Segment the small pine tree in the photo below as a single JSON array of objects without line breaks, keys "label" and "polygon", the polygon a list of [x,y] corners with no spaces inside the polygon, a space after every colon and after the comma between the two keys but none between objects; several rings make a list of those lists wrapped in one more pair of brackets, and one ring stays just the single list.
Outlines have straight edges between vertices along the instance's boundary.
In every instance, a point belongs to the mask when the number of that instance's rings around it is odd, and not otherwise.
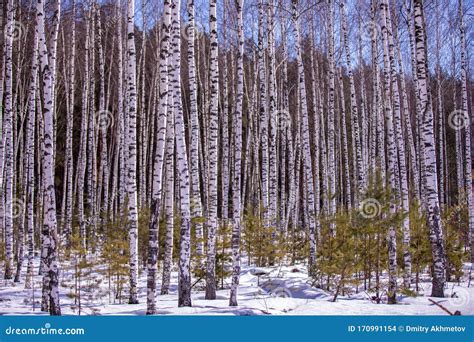
[{"label": "small pine tree", "polygon": [[[369,181],[366,193],[361,198],[360,207],[356,209],[352,216],[352,223],[358,230],[361,234],[365,234],[367,237],[361,241],[362,245],[369,244],[373,247],[373,251],[368,251],[364,253],[363,258],[367,258],[364,263],[367,274],[370,280],[372,273],[375,273],[375,285],[374,289],[375,293],[374,299],[377,303],[381,302],[383,290],[380,276],[383,271],[388,269],[388,249],[387,236],[389,227],[395,227],[398,232],[406,214],[399,210],[392,212],[393,203],[391,190],[389,185],[384,182],[380,170],[376,170],[374,174],[369,177]],[[389,301],[395,302],[395,294],[386,291]]]},{"label": "small pine tree", "polygon": [[278,230],[277,229],[274,239],[274,250],[273,255],[275,263],[280,265],[284,263],[286,261],[286,257],[288,254],[290,246],[290,241],[286,233],[282,231]]},{"label": "small pine tree", "polygon": [[429,234],[429,228],[428,228],[425,214],[421,212],[419,203],[413,201],[410,211],[410,229],[411,243],[410,250],[412,257],[413,272],[415,273],[415,291],[419,292],[420,275],[429,264],[431,261],[431,246],[428,238]]},{"label": "small pine tree", "polygon": [[114,304],[117,299],[121,305],[122,302],[122,295],[125,283],[127,283],[129,266],[128,264],[129,258],[129,246],[128,233],[126,229],[126,225],[121,221],[126,221],[126,217],[110,223],[106,225],[105,240],[102,249],[102,258],[107,266],[106,272],[109,288],[109,304],[111,301],[111,294],[113,294]]},{"label": "small pine tree", "polygon": [[468,254],[464,247],[469,236],[468,227],[468,212],[466,204],[462,203],[445,209],[443,217],[443,225],[445,237],[446,263],[446,280],[451,282],[452,278],[459,282],[461,277],[463,274],[462,268],[463,264],[468,258]]},{"label": "small pine tree", "polygon": [[248,257],[249,265],[253,261],[258,267],[268,265],[275,254],[275,238],[277,235],[275,227],[265,227],[263,220],[259,214],[254,213],[250,207],[245,216],[244,215],[242,237],[242,243]]},{"label": "small pine tree", "polygon": [[141,269],[139,266],[139,274],[142,269],[146,267],[147,263],[148,253],[148,246],[149,242],[148,235],[149,231],[150,213],[150,207],[144,207],[140,209],[138,217],[139,217],[138,222],[138,245],[139,259],[141,262]]},{"label": "small pine tree", "polygon": [[218,285],[220,282],[222,290],[224,287],[224,282],[225,278],[231,275],[232,271],[231,266],[232,262],[231,251],[231,233],[232,227],[228,224],[220,224],[218,228],[217,234],[216,255],[216,278]]},{"label": "small pine tree", "polygon": [[4,237],[0,238],[0,262],[4,262],[5,260],[5,243],[3,238]]},{"label": "small pine tree", "polygon": [[[325,222],[321,230],[321,246],[315,274],[319,274],[322,278],[326,278],[326,286],[327,290],[334,289],[333,301],[336,301],[338,295],[345,292],[349,284],[354,284],[358,281],[354,276],[358,270],[359,263],[354,252],[357,245],[357,227],[352,226],[350,213],[346,212],[339,212],[333,220]],[[333,231],[331,222],[335,227],[335,232]]]},{"label": "small pine tree", "polygon": [[74,299],[73,311],[77,309],[79,316],[82,313],[84,304],[88,299],[93,299],[94,293],[97,289],[101,281],[94,272],[94,267],[98,264],[92,260],[88,260],[87,255],[87,251],[83,245],[83,239],[76,230],[71,236],[70,247],[66,252],[66,257],[70,258],[72,263],[73,275],[74,283],[71,287],[72,291],[68,296]]}]

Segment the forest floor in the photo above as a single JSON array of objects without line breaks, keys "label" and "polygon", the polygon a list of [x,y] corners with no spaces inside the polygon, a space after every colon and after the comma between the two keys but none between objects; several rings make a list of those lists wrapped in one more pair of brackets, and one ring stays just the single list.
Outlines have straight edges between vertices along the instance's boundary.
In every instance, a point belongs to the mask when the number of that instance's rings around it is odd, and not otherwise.
[{"label": "forest floor", "polygon": [[[397,298],[398,304],[392,305],[385,304],[383,296],[380,304],[375,303],[369,298],[375,294],[363,290],[363,286],[359,285],[359,292],[354,288],[349,289],[351,293],[338,296],[336,302],[332,302],[334,294],[312,286],[305,267],[302,265],[259,268],[243,266],[241,274],[238,296],[239,307],[228,307],[229,289],[218,290],[216,300],[204,300],[203,281],[197,283],[192,292],[193,307],[177,308],[177,268],[173,269],[169,295],[157,295],[158,314],[165,315],[381,315],[448,315],[440,307],[429,301],[431,286],[428,275],[422,275],[417,297],[400,294]],[[84,276],[82,283],[81,315],[144,315],[146,311],[146,271],[141,272],[139,286],[139,304],[133,305],[127,304],[127,277],[124,286],[122,303],[109,294],[108,278],[96,270]],[[0,315],[47,314],[40,311],[42,277],[37,274],[39,260],[35,259],[34,289],[24,289],[24,282],[0,281]],[[431,298],[452,312],[458,310],[464,315],[474,315],[474,279],[468,288],[471,264],[466,263],[461,283],[447,283],[445,292],[446,298]],[[80,311],[75,303],[73,269],[65,267],[62,271],[60,281],[61,312],[65,315],[77,315]],[[229,284],[230,279],[226,279],[224,285]],[[266,273],[257,277],[255,273]]]}]

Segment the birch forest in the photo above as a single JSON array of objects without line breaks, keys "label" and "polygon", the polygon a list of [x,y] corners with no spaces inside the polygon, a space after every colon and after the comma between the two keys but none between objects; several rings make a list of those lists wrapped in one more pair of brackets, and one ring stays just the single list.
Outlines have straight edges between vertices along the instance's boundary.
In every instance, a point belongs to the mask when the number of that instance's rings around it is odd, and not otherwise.
[{"label": "birch forest", "polygon": [[474,314],[474,213],[472,155],[474,92],[474,2],[463,0],[0,0],[0,268],[0,314],[100,315],[107,314],[351,314]]}]

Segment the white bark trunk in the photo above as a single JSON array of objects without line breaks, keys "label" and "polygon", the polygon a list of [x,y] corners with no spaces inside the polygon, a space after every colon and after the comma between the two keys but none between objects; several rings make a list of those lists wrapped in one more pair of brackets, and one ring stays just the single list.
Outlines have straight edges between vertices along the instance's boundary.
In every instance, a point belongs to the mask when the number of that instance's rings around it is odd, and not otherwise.
[{"label": "white bark trunk", "polygon": [[237,18],[238,45],[237,58],[237,83],[236,108],[233,120],[234,148],[233,187],[233,215],[232,238],[232,259],[233,257],[232,281],[229,306],[237,306],[237,289],[239,284],[240,270],[240,247],[241,225],[241,171],[242,149],[242,131],[243,99],[243,87],[244,83],[243,74],[244,35],[243,28],[243,8],[244,0],[236,0]]},{"label": "white bark trunk", "polygon": [[44,103],[43,107],[44,127],[43,174],[45,184],[44,219],[42,231],[43,238],[42,245],[42,257],[44,261],[43,286],[47,285],[47,291],[49,298],[49,311],[51,315],[61,315],[61,310],[59,300],[59,278],[58,251],[56,205],[54,176],[55,170],[53,152],[54,137],[53,108],[54,96],[53,89],[54,69],[50,68],[46,43],[46,39],[44,17],[44,4],[42,0],[38,0],[36,10],[38,25],[39,47],[40,71],[42,78],[44,90]]},{"label": "white bark trunk", "polygon": [[170,83],[173,93],[173,111],[175,123],[174,127],[176,138],[176,149],[177,169],[179,176],[179,199],[181,220],[180,227],[180,240],[178,286],[178,304],[180,307],[185,306],[191,306],[191,274],[190,270],[191,244],[190,185],[190,180],[187,156],[187,150],[185,142],[185,130],[181,91],[181,68],[180,64],[181,60],[180,2],[177,0],[172,0],[172,25],[171,48],[173,56],[172,62],[171,79]]},{"label": "white bark trunk", "polygon": [[127,148],[128,152],[127,159],[127,177],[128,207],[130,258],[129,262],[130,270],[130,283],[129,304],[138,304],[138,298],[137,288],[138,276],[138,223],[136,166],[137,162],[136,130],[137,116],[136,118],[137,108],[136,68],[135,37],[134,29],[135,7],[135,0],[128,0],[127,39],[128,62],[127,71],[127,97],[128,101],[127,106],[128,131],[127,138]]},{"label": "white bark trunk", "polygon": [[4,279],[11,279],[13,276],[13,211],[14,204],[13,191],[14,159],[13,134],[14,127],[13,124],[13,63],[12,58],[14,14],[15,9],[13,5],[13,0],[8,0],[7,7],[7,17],[5,41],[5,90],[4,94],[5,98],[5,106],[3,128],[5,139],[5,155],[4,159],[5,167],[5,184],[4,188],[5,196],[4,214],[5,224],[5,268]]},{"label": "white bark trunk", "polygon": [[304,170],[304,175],[307,187],[307,191],[309,230],[309,242],[310,246],[309,255],[309,270],[311,275],[315,271],[316,261],[316,220],[314,196],[314,189],[313,168],[311,156],[308,108],[306,94],[306,87],[300,35],[300,24],[298,10],[298,0],[292,0],[292,17],[295,28],[295,42],[298,68],[299,88],[301,103],[302,137],[303,160]]},{"label": "white bark trunk", "polygon": [[208,228],[206,279],[206,299],[216,299],[216,284],[215,273],[216,251],[217,213],[218,196],[217,190],[218,132],[218,108],[219,86],[218,49],[217,14],[217,4],[216,0],[210,0],[210,45],[211,43],[210,52],[210,105],[209,148],[208,152],[209,164],[209,197],[208,220],[207,224]]},{"label": "white bark trunk", "polygon": [[426,203],[427,219],[430,232],[430,239],[433,259],[432,288],[431,296],[436,297],[444,297],[445,273],[445,259],[444,240],[438,198],[438,193],[436,156],[434,138],[433,117],[428,80],[427,59],[427,49],[424,19],[423,0],[414,0],[414,29],[415,35],[416,67],[419,89],[420,115],[422,116],[421,137],[424,148],[424,152],[422,156],[425,169],[423,173],[424,194]]},{"label": "white bark trunk", "polygon": [[[159,242],[158,237],[159,222],[161,209],[162,188],[163,180],[163,170],[165,147],[166,131],[171,127],[167,127],[168,113],[170,106],[168,104],[169,95],[168,88],[168,74],[169,48],[171,17],[171,9],[169,0],[164,0],[162,31],[160,53],[160,57],[159,72],[160,76],[159,97],[159,105],[157,118],[158,130],[156,135],[154,160],[153,164],[152,207],[152,216],[149,233],[148,260],[147,305],[147,314],[156,314],[156,301],[155,297],[156,289],[156,277]],[[162,288],[161,291],[165,288],[165,270],[164,268]]]}]

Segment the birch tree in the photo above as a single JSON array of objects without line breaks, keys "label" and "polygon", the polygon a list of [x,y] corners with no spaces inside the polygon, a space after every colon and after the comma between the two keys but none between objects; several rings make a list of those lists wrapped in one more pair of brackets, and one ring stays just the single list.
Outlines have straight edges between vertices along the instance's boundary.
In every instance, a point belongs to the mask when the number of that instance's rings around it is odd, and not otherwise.
[{"label": "birch tree", "polygon": [[32,63],[30,79],[28,116],[26,140],[27,151],[26,164],[27,183],[26,204],[27,248],[28,246],[28,260],[25,284],[25,289],[30,289],[32,286],[34,266],[34,232],[35,216],[34,212],[35,194],[35,170],[34,166],[35,148],[36,105],[36,95],[38,91],[37,85],[38,71],[38,36],[39,32],[38,27],[38,23],[36,23],[34,38],[34,45],[32,59]]},{"label": "birch tree", "polygon": [[199,153],[200,149],[200,130],[198,112],[196,71],[195,52],[195,33],[196,33],[194,0],[188,0],[187,4],[188,22],[188,49],[187,53],[189,72],[190,106],[191,128],[190,150],[191,182],[191,194],[192,198],[191,207],[192,212],[191,216],[196,219],[195,228],[197,242],[196,243],[196,253],[200,259],[204,254],[203,237],[203,225],[198,221],[202,214],[202,207],[200,185]]},{"label": "birch tree", "polygon": [[66,140],[66,168],[64,180],[64,186],[66,191],[63,197],[63,202],[65,199],[65,210],[64,227],[67,244],[69,246],[72,233],[73,195],[73,174],[74,170],[73,153],[73,129],[74,115],[75,93],[75,82],[76,78],[75,76],[76,70],[75,66],[76,46],[76,1],[73,0],[72,7],[71,47],[69,77],[68,102],[67,115]]},{"label": "birch tree", "polygon": [[55,174],[53,142],[54,137],[53,108],[54,96],[52,83],[54,78],[54,69],[50,69],[46,39],[44,17],[44,4],[42,0],[38,0],[36,7],[37,27],[38,31],[39,43],[40,76],[42,75],[44,103],[43,105],[44,127],[43,174],[45,184],[44,219],[42,230],[42,247],[41,256],[44,261],[43,280],[43,285],[47,290],[43,289],[43,293],[48,295],[49,303],[48,303],[50,315],[61,315],[61,311],[59,299],[59,278],[58,251],[57,224],[56,209],[55,186],[54,180]]},{"label": "birch tree", "polygon": [[172,89],[173,103],[173,113],[175,122],[174,127],[176,138],[176,151],[177,169],[179,176],[179,198],[181,222],[180,223],[180,246],[178,268],[179,266],[178,293],[178,306],[191,306],[191,273],[190,271],[191,247],[190,179],[187,156],[187,149],[185,141],[185,129],[181,91],[181,69],[180,65],[181,57],[181,43],[180,39],[181,35],[180,24],[180,1],[174,0],[172,3],[172,26],[171,45],[173,65],[171,72],[171,80],[170,85]]},{"label": "birch tree", "polygon": [[209,5],[210,35],[210,55],[209,59],[210,81],[210,97],[209,116],[210,120],[209,127],[209,146],[208,150],[209,166],[209,203],[207,225],[208,230],[207,243],[206,287],[206,299],[216,299],[216,284],[215,273],[216,251],[217,213],[217,203],[218,199],[217,190],[217,186],[218,138],[218,107],[219,85],[218,52],[217,12],[217,0],[210,0]]},{"label": "birch tree", "polygon": [[424,15],[424,8],[422,0],[414,0],[414,28],[415,36],[416,68],[419,90],[418,94],[420,106],[418,115],[422,116],[422,126],[420,127],[422,144],[424,145],[424,153],[422,154],[424,169],[423,175],[424,194],[426,203],[427,221],[430,233],[430,241],[431,245],[433,262],[432,283],[432,291],[431,296],[436,297],[444,297],[445,273],[445,258],[444,239],[440,214],[438,191],[436,157],[434,139],[433,117],[428,80],[427,61],[427,48]]},{"label": "birch tree", "polygon": [[242,139],[243,93],[244,80],[243,75],[244,36],[243,25],[243,10],[244,0],[238,0],[235,2],[237,15],[238,50],[237,51],[237,84],[236,107],[233,119],[234,149],[233,185],[233,208],[232,243],[233,268],[231,289],[229,306],[237,306],[237,289],[239,284],[240,270],[240,248],[241,226],[241,181]]},{"label": "birch tree", "polygon": [[474,206],[472,181],[471,136],[471,115],[469,115],[467,85],[467,66],[465,28],[463,10],[463,1],[459,0],[459,7],[461,50],[461,91],[462,109],[465,132],[465,170],[464,168],[465,176],[466,202],[468,209],[468,214],[469,230],[471,237],[471,263],[474,259]]},{"label": "birch tree", "polygon": [[[277,153],[277,124],[281,121],[287,120],[289,119],[281,116],[284,116],[277,112],[276,74],[275,37],[275,0],[267,0],[268,12],[268,110],[270,119],[268,140],[269,146],[268,156],[269,162],[269,176],[268,191],[269,201],[268,214],[270,221],[270,226],[275,230],[277,227],[277,206],[278,202],[277,197],[277,189],[278,185],[277,172],[278,168]],[[271,255],[270,263],[273,264],[273,258]]]},{"label": "birch tree", "polygon": [[[81,267],[98,258],[109,261],[110,289],[125,290],[130,305],[146,299],[146,315],[159,313],[158,288],[160,282],[162,295],[176,295],[178,307],[192,306],[192,289],[208,300],[216,299],[217,285],[229,285],[229,306],[238,306],[243,259],[253,267],[295,264],[308,257],[308,277],[338,296],[346,284],[364,279],[363,289],[374,288],[377,299],[386,292],[389,303],[395,303],[399,286],[410,289],[412,272],[419,286],[419,272],[428,266],[433,280],[432,295],[442,297],[446,283],[459,270],[472,243],[473,227],[471,93],[474,88],[468,74],[470,27],[462,0],[451,2],[435,0],[433,13],[426,12],[422,0],[337,2],[330,0],[315,3],[295,0],[209,1],[209,33],[200,27],[203,6],[197,1],[165,0],[157,4],[144,1],[135,9],[135,0],[110,4],[97,0],[68,2],[35,0],[32,7],[21,1],[7,0],[0,77],[1,136],[0,141],[0,246],[7,287],[22,280],[26,264],[25,288],[34,290],[36,279],[42,279],[41,310],[59,316],[65,305],[58,295],[70,280],[59,272],[63,265]],[[127,258],[113,278],[115,256]],[[76,275],[75,290],[83,285],[87,271]],[[40,251],[39,275],[34,274],[35,251]],[[365,213],[365,205],[375,202],[375,215]],[[431,256],[425,259],[425,248],[416,248],[429,241]],[[113,248],[124,232],[128,239]],[[90,271],[95,274],[99,266],[93,261]],[[450,23],[442,16],[446,9]]]},{"label": "birch tree", "polygon": [[[156,276],[158,257],[158,234],[161,205],[163,174],[163,168],[165,148],[166,131],[174,125],[171,121],[172,126],[167,128],[167,114],[169,110],[168,101],[169,96],[168,87],[168,74],[169,48],[171,17],[171,12],[170,1],[164,1],[162,31],[160,53],[160,57],[159,72],[160,76],[159,95],[159,104],[157,120],[158,130],[155,144],[156,148],[154,156],[153,169],[153,180],[152,211],[149,232],[147,290],[147,314],[156,314],[156,301],[155,297],[156,285]],[[162,288],[162,294],[165,287],[165,279],[163,279]],[[165,278],[165,268],[164,266],[163,278]]]},{"label": "birch tree", "polygon": [[[79,227],[82,245],[85,249],[86,246],[86,226],[85,217],[84,194],[86,163],[87,136],[88,120],[88,102],[89,82],[84,80],[82,87],[82,100],[81,119],[80,142],[78,159],[77,163],[76,184],[77,200]],[[90,41],[89,20],[86,19],[86,33],[84,51],[84,79],[88,81],[89,75],[89,49]]]},{"label": "birch tree", "polygon": [[14,157],[13,152],[13,88],[12,48],[13,42],[14,9],[13,0],[8,0],[7,7],[7,17],[5,41],[5,90],[4,94],[5,98],[4,126],[5,148],[5,155],[4,159],[5,167],[5,183],[4,187],[5,195],[4,217],[5,221],[5,251],[6,257],[4,279],[11,279],[13,276],[13,210],[14,203],[13,192]]},{"label": "birch tree", "polygon": [[258,5],[258,47],[259,93],[260,99],[259,110],[260,122],[259,143],[261,147],[261,191],[264,221],[264,225],[268,228],[269,202],[268,192],[269,182],[268,138],[268,124],[267,101],[266,76],[265,51],[264,38],[264,0],[259,0]]},{"label": "birch tree", "polygon": [[359,125],[359,114],[355,88],[354,78],[352,69],[351,56],[349,45],[347,22],[346,15],[345,4],[344,0],[340,1],[342,30],[343,40],[346,58],[346,63],[350,86],[351,119],[352,135],[352,145],[355,153],[356,167],[355,174],[356,172],[356,184],[358,191],[354,197],[356,207],[358,204],[358,196],[365,191],[365,176],[364,163],[362,154],[361,137]]},{"label": "birch tree", "polygon": [[138,222],[137,199],[136,162],[137,149],[136,144],[136,114],[137,110],[136,69],[135,36],[134,30],[135,4],[135,0],[128,0],[127,37],[127,52],[128,56],[127,75],[127,124],[128,122],[127,147],[128,151],[127,156],[127,175],[128,211],[130,254],[130,291],[129,304],[138,304],[137,286],[138,278]]},{"label": "birch tree", "polygon": [[334,123],[335,113],[334,109],[335,101],[335,77],[334,42],[334,4],[333,0],[328,0],[328,9],[329,13],[328,17],[328,58],[329,62],[328,81],[328,116],[327,120],[328,124],[327,126],[328,134],[327,140],[328,140],[327,146],[328,150],[328,165],[329,191],[328,195],[329,199],[329,215],[334,215],[336,212],[336,200],[335,196],[336,190],[336,184],[335,180],[336,176],[335,169],[335,148],[334,144],[335,136],[335,128]]},{"label": "birch tree", "polygon": [[170,283],[173,254],[174,217],[174,203],[175,199],[174,190],[175,187],[174,180],[175,167],[174,162],[175,133],[174,126],[174,116],[172,112],[170,112],[167,117],[166,155],[166,168],[165,203],[165,216],[166,226],[165,245],[163,265],[163,274],[161,290],[161,295],[168,294]]},{"label": "birch tree", "polygon": [[[391,15],[387,0],[384,4],[384,11],[382,12],[383,24],[386,28],[386,33],[389,57],[390,78],[392,90],[393,118],[394,134],[397,150],[397,156],[400,179],[400,192],[399,196],[400,208],[404,213],[408,213],[410,208],[409,199],[406,161],[405,150],[405,141],[402,131],[401,112],[400,95],[398,85],[398,74],[396,69],[394,45],[394,36]],[[404,275],[404,287],[410,288],[411,270],[410,237],[409,218],[407,214],[403,220],[402,227],[403,237]]]},{"label": "birch tree", "polygon": [[310,246],[309,255],[309,267],[310,273],[313,273],[316,265],[316,220],[314,196],[314,190],[313,169],[311,156],[308,112],[308,108],[306,94],[306,86],[302,54],[299,22],[298,5],[298,0],[292,0],[292,18],[295,29],[295,41],[298,69],[298,74],[301,102],[302,136],[302,141],[304,173],[307,186],[308,216],[309,220],[309,242]]}]

